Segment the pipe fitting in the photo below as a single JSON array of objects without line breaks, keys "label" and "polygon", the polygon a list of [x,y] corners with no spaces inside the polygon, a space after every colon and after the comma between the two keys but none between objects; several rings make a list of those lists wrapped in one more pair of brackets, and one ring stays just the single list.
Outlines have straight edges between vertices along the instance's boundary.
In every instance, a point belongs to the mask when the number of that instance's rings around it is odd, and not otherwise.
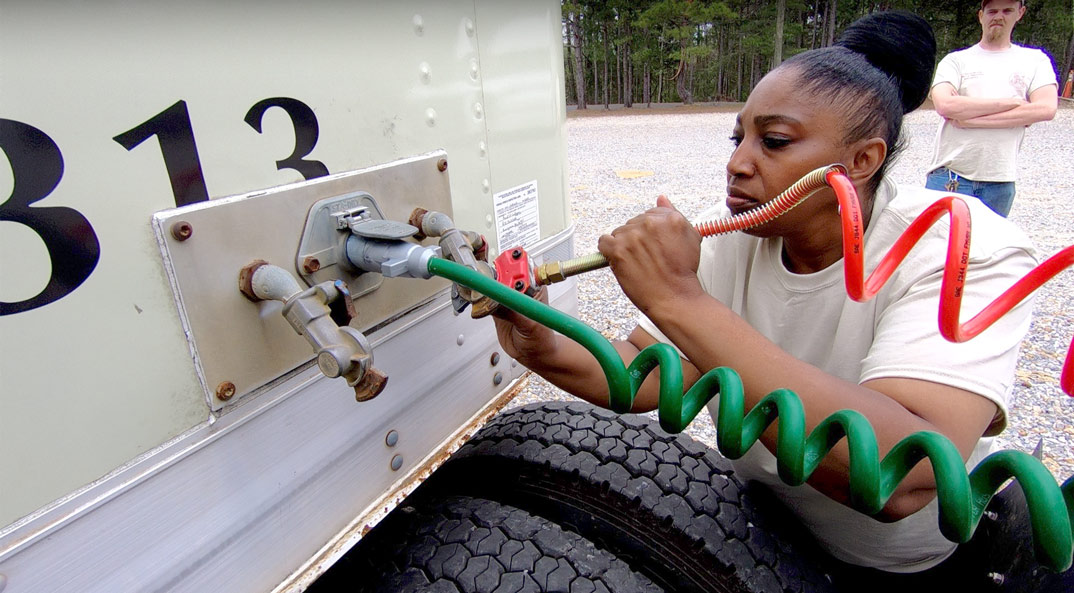
[{"label": "pipe fitting", "polygon": [[346,260],[353,266],[361,270],[379,273],[387,277],[405,277],[426,279],[431,278],[428,268],[428,262],[431,258],[439,256],[439,247],[428,247],[400,240],[393,241],[374,239],[352,235],[346,239]]}]

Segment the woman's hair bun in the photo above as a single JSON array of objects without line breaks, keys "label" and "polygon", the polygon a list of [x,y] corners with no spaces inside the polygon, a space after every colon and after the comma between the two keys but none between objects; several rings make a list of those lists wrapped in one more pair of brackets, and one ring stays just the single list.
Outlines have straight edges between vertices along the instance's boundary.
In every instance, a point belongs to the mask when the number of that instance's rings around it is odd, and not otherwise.
[{"label": "woman's hair bun", "polygon": [[932,28],[923,17],[904,11],[886,11],[869,14],[854,22],[840,35],[835,45],[844,47],[862,55],[874,66],[894,79],[901,92],[901,99],[905,113],[913,111],[923,103],[929,92],[935,65],[936,45]]}]

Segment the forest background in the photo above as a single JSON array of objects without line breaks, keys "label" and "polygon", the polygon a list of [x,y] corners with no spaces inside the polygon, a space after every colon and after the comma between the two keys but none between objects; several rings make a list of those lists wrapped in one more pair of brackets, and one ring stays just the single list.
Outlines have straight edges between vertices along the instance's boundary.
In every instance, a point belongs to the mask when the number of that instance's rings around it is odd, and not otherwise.
[{"label": "forest background", "polygon": [[[789,57],[806,50],[831,45],[845,27],[863,15],[877,10],[904,9],[921,15],[932,25],[937,40],[937,61],[951,51],[972,45],[980,40],[981,30],[977,17],[978,3],[970,0],[949,0],[868,2],[860,0],[823,0],[816,2],[789,0],[565,0],[562,4],[567,102],[580,108],[621,104],[628,108],[636,104],[743,101],[763,75]],[[1014,29],[1013,40],[1016,44],[1042,49],[1051,59],[1062,89],[1074,64],[1074,0],[1028,0],[1026,15]]]}]

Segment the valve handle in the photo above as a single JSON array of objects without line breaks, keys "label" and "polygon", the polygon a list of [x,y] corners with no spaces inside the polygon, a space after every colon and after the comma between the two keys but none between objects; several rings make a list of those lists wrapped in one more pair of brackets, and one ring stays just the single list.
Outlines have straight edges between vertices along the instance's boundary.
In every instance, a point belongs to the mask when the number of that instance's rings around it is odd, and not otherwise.
[{"label": "valve handle", "polygon": [[494,261],[494,266],[496,273],[496,278],[498,282],[514,290],[533,297],[536,293],[536,288],[534,284],[528,254],[523,247],[519,246],[503,251]]}]

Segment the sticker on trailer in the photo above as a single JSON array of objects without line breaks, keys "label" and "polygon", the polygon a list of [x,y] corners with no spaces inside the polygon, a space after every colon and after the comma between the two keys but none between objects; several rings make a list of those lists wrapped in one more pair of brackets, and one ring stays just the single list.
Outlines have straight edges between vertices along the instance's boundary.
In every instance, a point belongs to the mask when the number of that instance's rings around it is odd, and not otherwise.
[{"label": "sticker on trailer", "polygon": [[540,240],[540,233],[537,180],[529,182],[495,194],[493,198],[499,251],[516,246],[528,247]]}]

